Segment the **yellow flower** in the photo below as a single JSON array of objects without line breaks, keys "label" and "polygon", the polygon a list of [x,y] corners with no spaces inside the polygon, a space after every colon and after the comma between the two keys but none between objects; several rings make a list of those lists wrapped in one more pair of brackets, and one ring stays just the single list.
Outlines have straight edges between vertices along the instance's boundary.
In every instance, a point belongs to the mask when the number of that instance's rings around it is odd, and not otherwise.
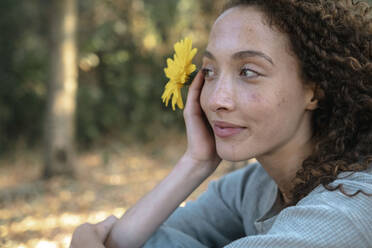
[{"label": "yellow flower", "polygon": [[196,70],[196,66],[192,62],[193,58],[197,52],[197,48],[192,49],[192,41],[189,37],[184,39],[174,45],[175,52],[173,60],[170,58],[167,59],[167,66],[164,70],[166,76],[169,80],[165,87],[164,93],[161,98],[167,107],[169,102],[172,97],[172,109],[175,110],[175,104],[182,110],[184,106],[182,99],[181,93],[181,89],[187,81],[190,74]]}]

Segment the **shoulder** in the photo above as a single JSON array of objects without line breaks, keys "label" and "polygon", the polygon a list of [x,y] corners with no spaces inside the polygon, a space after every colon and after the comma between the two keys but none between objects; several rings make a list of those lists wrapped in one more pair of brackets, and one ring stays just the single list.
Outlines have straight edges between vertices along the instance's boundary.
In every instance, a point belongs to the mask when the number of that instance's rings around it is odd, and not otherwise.
[{"label": "shoulder", "polygon": [[[303,204],[314,199],[320,198],[321,199],[327,199],[328,203],[331,200],[336,202],[340,200],[346,203],[357,204],[363,201],[372,201],[372,197],[369,197],[362,193],[372,194],[372,167],[366,170],[362,171],[354,172],[343,172],[339,174],[336,180],[328,185],[332,188],[339,188],[332,191],[327,189],[322,185],[320,185],[313,190],[310,194],[299,202],[299,204]],[[356,199],[351,201],[346,201],[346,199],[353,199],[354,197],[349,197],[346,195],[355,195]],[[359,194],[367,197],[358,197]]]},{"label": "shoulder", "polygon": [[215,188],[215,190],[218,190],[221,195],[239,195],[242,199],[246,193],[248,189],[252,192],[256,192],[256,189],[261,188],[268,184],[270,181],[272,184],[276,184],[273,180],[266,172],[261,165],[257,162],[253,162],[240,169],[233,172],[227,174],[217,180],[212,182],[209,186],[211,188]]},{"label": "shoulder", "polygon": [[[271,227],[265,235],[260,235],[252,237],[248,237],[239,243],[252,247],[328,247],[372,247],[372,228],[371,230],[372,216],[370,213],[372,205],[372,197],[361,193],[351,197],[344,194],[338,190],[330,191],[320,185],[307,196],[298,202],[295,206],[291,206],[284,209],[275,217]],[[340,174],[337,180],[330,184],[330,186],[336,186],[342,183],[345,192],[352,195],[360,190],[370,194],[372,193],[372,175],[370,170],[363,171],[352,173],[346,172]],[[279,244],[283,244],[283,246],[276,246]]]},{"label": "shoulder", "polygon": [[372,216],[370,213],[372,205],[372,197],[362,193],[372,194],[372,170],[371,169],[359,172],[348,172],[340,173],[337,180],[328,185],[333,188],[342,185],[341,187],[345,194],[338,189],[331,191],[327,189],[322,185],[319,186],[315,189],[306,197],[299,201],[295,208],[296,210],[306,209],[307,211],[302,212],[302,216],[307,215],[308,218],[318,222],[316,226],[325,225],[329,227],[333,226],[334,230],[338,230],[342,233],[348,233],[362,238],[372,245],[372,229],[370,228],[372,221]]},{"label": "shoulder", "polygon": [[[372,215],[369,213],[372,206],[372,167],[367,170],[356,172],[341,172],[336,180],[329,184],[330,188],[335,188],[335,190],[328,190],[322,185],[320,185],[313,190],[308,196],[299,201],[298,206],[306,205],[314,203],[320,203],[331,207],[336,210],[348,215],[351,218],[358,216],[363,217],[368,217],[372,224]],[[371,196],[365,195],[370,194]]]},{"label": "shoulder", "polygon": [[372,163],[369,168],[367,170],[354,172],[346,172],[340,173],[337,179],[332,184],[331,182],[331,186],[336,186],[340,184],[343,184],[345,189],[350,190],[348,191],[363,190],[369,191],[369,193],[372,193]]},{"label": "shoulder", "polygon": [[266,211],[268,207],[272,205],[275,199],[277,190],[277,186],[275,182],[267,173],[260,163],[254,161],[243,168],[227,174],[219,179],[210,183],[207,191],[212,192],[228,205],[234,209],[234,211],[241,213],[246,211],[244,210],[260,207],[256,214],[257,216],[261,215]]}]

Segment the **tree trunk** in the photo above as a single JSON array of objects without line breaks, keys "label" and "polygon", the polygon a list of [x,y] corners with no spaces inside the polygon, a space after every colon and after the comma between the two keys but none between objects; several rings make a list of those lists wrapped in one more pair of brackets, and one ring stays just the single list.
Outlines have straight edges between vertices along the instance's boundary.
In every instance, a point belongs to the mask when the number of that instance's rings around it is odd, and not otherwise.
[{"label": "tree trunk", "polygon": [[76,0],[50,0],[47,10],[50,14],[50,35],[49,37],[50,45],[49,49],[50,55],[48,95],[44,134],[44,143],[45,147],[44,152],[44,178],[49,178],[58,175],[74,176],[74,165],[75,151],[74,147],[75,139],[75,115],[76,101],[77,79],[78,72],[77,67],[77,48],[76,44],[77,14],[77,4]]}]

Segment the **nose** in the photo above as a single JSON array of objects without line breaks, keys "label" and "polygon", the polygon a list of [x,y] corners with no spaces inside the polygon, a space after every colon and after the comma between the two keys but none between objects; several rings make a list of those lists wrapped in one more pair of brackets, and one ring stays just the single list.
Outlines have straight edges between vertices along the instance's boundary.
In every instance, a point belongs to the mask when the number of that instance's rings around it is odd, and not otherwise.
[{"label": "nose", "polygon": [[227,111],[231,111],[233,110],[235,106],[234,97],[234,87],[232,81],[232,79],[227,76],[225,76],[221,75],[216,81],[213,85],[210,96],[209,97],[209,102],[208,100],[210,110],[216,112]]}]

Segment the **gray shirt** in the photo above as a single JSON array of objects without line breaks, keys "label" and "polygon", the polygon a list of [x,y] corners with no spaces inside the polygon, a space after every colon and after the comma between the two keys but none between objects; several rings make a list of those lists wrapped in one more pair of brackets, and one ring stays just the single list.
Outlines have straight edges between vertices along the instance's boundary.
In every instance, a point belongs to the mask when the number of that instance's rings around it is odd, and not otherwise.
[{"label": "gray shirt", "polygon": [[[345,247],[372,248],[372,198],[362,194],[350,198],[338,191],[327,191],[321,184],[294,206],[284,208],[279,196],[277,185],[259,163],[254,163],[234,172],[228,174],[218,180],[210,183],[207,190],[195,201],[187,203],[185,207],[179,207],[153,235],[147,242],[144,247],[190,247],[194,248],[217,247],[237,248],[242,247],[269,248],[313,247],[336,248]],[[329,185],[336,186],[341,183],[347,193],[352,194],[360,189],[367,193],[372,193],[372,167],[366,171],[353,173],[348,172],[340,173],[339,178]]]}]

